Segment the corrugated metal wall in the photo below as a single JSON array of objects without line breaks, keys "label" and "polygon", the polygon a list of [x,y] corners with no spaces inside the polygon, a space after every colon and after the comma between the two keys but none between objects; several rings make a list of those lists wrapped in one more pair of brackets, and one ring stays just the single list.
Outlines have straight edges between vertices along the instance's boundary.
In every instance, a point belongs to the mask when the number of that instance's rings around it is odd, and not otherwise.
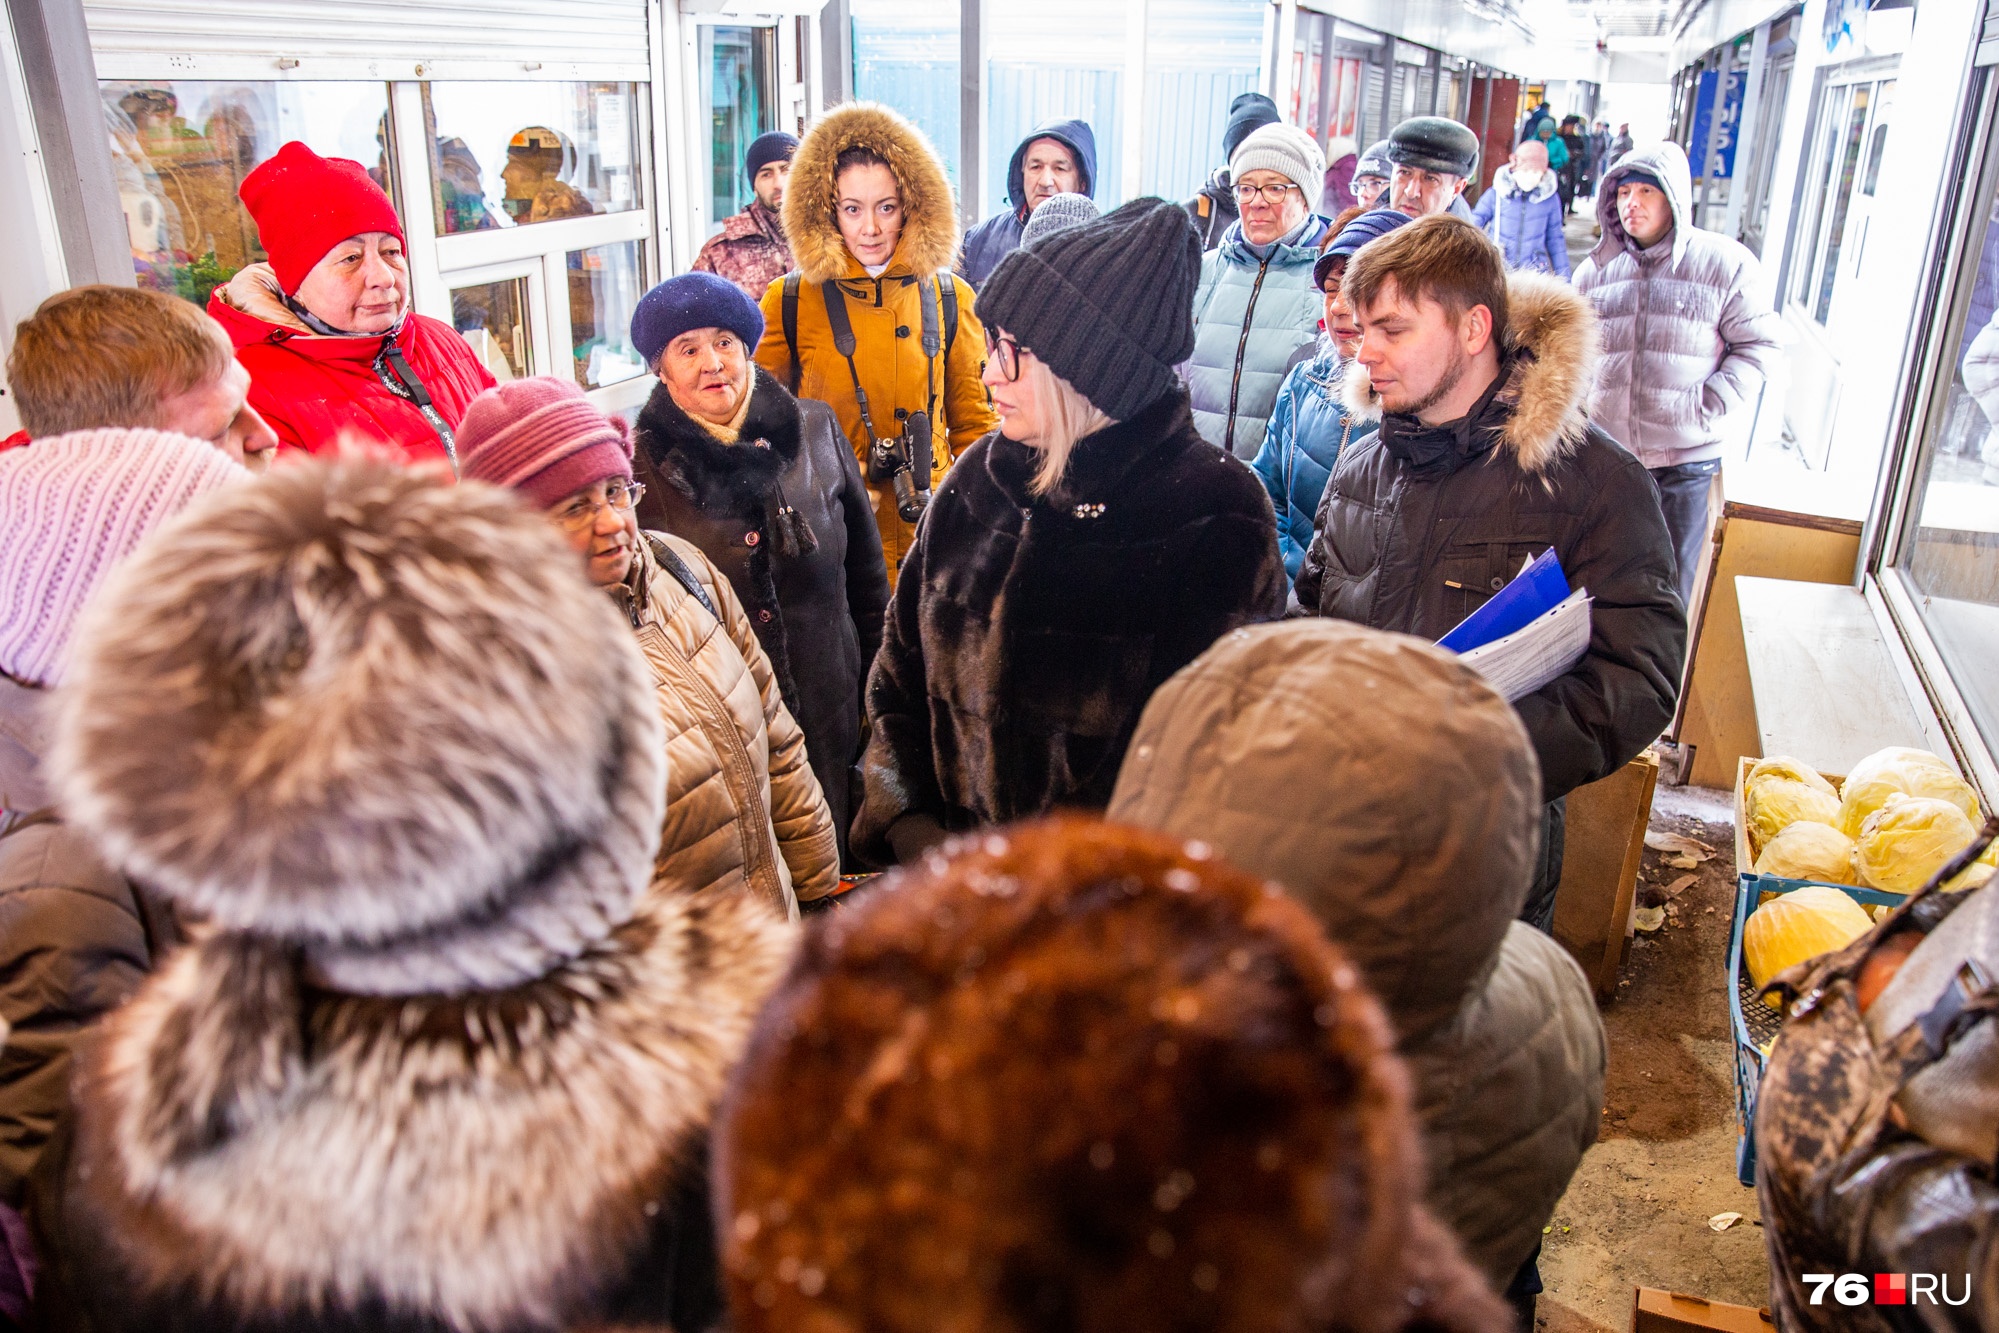
[{"label": "corrugated metal wall", "polygon": [[315,67],[340,66],[343,77],[367,72],[355,67],[380,61],[375,77],[408,77],[417,65],[506,67],[509,77],[573,77],[582,69],[602,78],[648,79],[648,6],[646,0],[148,0],[147,4],[84,0],[83,8],[101,78],[129,77],[126,61],[140,61],[155,71],[162,57],[236,57],[269,62],[275,77],[280,59],[298,61],[297,77],[311,76]]},{"label": "corrugated metal wall", "polygon": [[960,38],[957,24],[856,13],[852,21],[855,98],[883,102],[897,109],[924,131],[945,162],[955,188],[959,186],[960,104],[959,65]]},{"label": "corrugated metal wall", "polygon": [[1221,138],[1229,104],[1238,94],[1256,90],[1263,43],[1264,4],[1259,0],[1152,0],[1148,3],[1146,117],[1142,142],[1143,159],[1142,189],[1168,199],[1189,199],[1221,161]]}]

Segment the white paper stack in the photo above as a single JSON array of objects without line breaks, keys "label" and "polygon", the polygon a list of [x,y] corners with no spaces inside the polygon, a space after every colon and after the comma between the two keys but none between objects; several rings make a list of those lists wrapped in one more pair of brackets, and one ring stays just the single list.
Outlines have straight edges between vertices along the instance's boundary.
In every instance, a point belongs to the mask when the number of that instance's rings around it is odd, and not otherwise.
[{"label": "white paper stack", "polygon": [[1462,653],[1461,660],[1479,672],[1511,701],[1530,695],[1569,670],[1585,655],[1591,636],[1591,598],[1580,588],[1563,601],[1517,631]]}]

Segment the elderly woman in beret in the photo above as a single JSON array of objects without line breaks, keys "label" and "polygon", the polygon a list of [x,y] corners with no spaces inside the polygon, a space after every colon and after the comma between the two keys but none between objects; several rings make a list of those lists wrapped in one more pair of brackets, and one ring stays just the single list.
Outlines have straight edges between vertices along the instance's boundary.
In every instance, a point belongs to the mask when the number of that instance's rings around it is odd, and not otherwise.
[{"label": "elderly woman in beret", "polygon": [[663,282],[644,297],[633,316],[633,343],[660,379],[635,426],[635,471],[647,488],[638,513],[645,527],[662,529],[699,547],[730,582],[771,662],[785,700],[804,731],[808,755],[835,821],[843,862],[851,810],[850,782],[861,753],[862,689],[881,640],[889,584],[871,499],[834,412],[823,402],[799,399],[750,359],[765,327],[759,307],[731,283],[713,274],[692,271]]}]

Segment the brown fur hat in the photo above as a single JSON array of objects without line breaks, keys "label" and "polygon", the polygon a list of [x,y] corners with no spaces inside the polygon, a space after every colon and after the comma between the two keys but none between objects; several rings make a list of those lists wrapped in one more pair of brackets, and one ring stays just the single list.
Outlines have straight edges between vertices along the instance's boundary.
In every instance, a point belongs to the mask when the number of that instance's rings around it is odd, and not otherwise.
[{"label": "brown fur hat", "polygon": [[1301,907],[1280,892],[1216,861],[1205,848],[1079,818],[1062,818],[956,842],[819,929],[763,1014],[716,1130],[717,1209],[738,1329],[808,1332],[1102,1330],[1505,1329],[1508,1315],[1416,1202],[1422,1176],[1404,1074],[1380,1007]]},{"label": "brown fur hat", "polygon": [[57,706],[52,768],[65,809],[121,867],[218,927],[302,947],[328,985],[357,993],[401,994],[515,986],[582,952],[629,917],[648,881],[663,810],[666,752],[649,676],[630,633],[550,525],[498,487],[448,484],[387,462],[313,462],[286,469],[187,511],[116,571],[85,614]]}]

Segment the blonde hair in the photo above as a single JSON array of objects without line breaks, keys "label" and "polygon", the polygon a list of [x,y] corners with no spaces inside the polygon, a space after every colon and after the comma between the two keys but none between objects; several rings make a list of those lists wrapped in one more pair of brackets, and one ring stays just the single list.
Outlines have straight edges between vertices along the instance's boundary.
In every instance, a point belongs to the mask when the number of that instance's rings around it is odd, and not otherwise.
[{"label": "blonde hair", "polygon": [[161,403],[223,374],[234,356],[227,336],[219,324],[188,301],[133,287],[88,284],[53,295],[17,327],[6,369],[22,425],[34,439],[100,427],[156,426]]},{"label": "blonde hair", "polygon": [[1035,396],[1042,431],[1039,438],[1027,443],[1040,454],[1040,461],[1029,488],[1037,496],[1046,496],[1060,485],[1074,449],[1079,440],[1116,423],[1026,348],[1020,353],[1020,385]]}]

